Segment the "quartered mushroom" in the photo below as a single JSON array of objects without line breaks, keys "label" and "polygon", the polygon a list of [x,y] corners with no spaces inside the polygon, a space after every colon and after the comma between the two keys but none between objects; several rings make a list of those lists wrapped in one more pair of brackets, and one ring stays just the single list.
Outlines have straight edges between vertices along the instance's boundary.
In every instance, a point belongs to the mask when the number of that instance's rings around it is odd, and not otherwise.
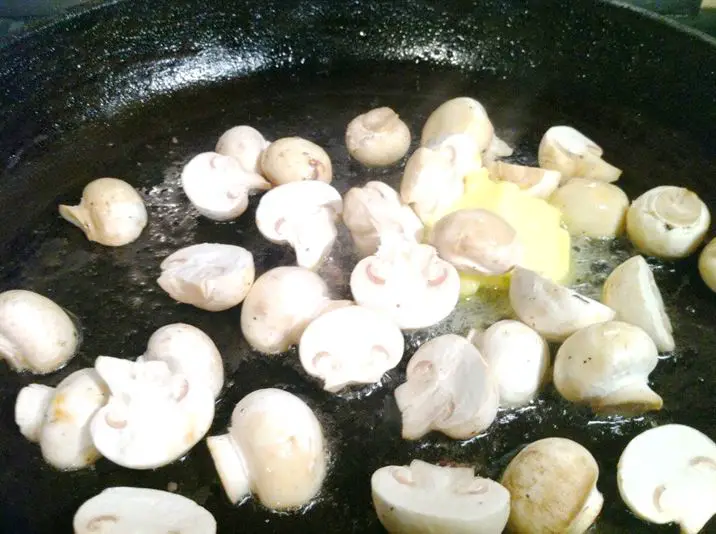
[{"label": "quartered mushroom", "polygon": [[202,243],[183,248],[171,254],[160,265],[162,272],[156,283],[175,300],[208,311],[222,311],[233,307],[242,302],[248,293],[254,281],[255,271],[252,253],[242,247],[226,244]]},{"label": "quartered mushroom", "polygon": [[475,476],[472,467],[453,467],[433,465],[419,460],[413,460],[409,466],[386,466],[375,471],[371,478],[372,499],[377,515],[384,528],[391,534],[424,534],[439,533],[462,534],[499,534],[503,532],[510,513],[510,494],[502,485],[489,479]]},{"label": "quartered mushroom", "polygon": [[349,230],[354,243],[361,257],[372,255],[378,250],[382,236],[388,234],[395,234],[417,242],[422,240],[424,227],[419,218],[409,206],[402,204],[398,193],[388,185],[379,181],[370,181],[362,187],[353,187],[344,195],[342,219]]},{"label": "quartered mushroom", "polygon": [[229,129],[223,133],[217,142],[215,149],[216,153],[231,157],[237,161],[246,172],[261,175],[260,161],[262,153],[270,144],[259,131],[250,126],[245,125],[241,125]]},{"label": "quartered mushroom", "polygon": [[155,489],[128,487],[112,487],[106,489],[83,503],[76,512],[73,519],[74,534],[132,534],[216,534],[217,524],[212,514],[192,500],[177,494]]},{"label": "quartered mushroom", "polygon": [[712,291],[716,292],[716,238],[714,238],[706,245],[699,256],[698,269],[701,277],[704,282]]},{"label": "quartered mushroom", "polygon": [[286,184],[291,182],[315,180],[327,183],[332,182],[332,166],[330,158],[324,149],[312,142],[299,137],[285,137],[272,142],[263,152],[261,158],[261,166],[262,174],[271,182],[276,185]]},{"label": "quartered mushroom", "polygon": [[658,364],[658,350],[649,335],[637,326],[617,321],[610,321],[585,327],[569,337],[559,349],[555,358],[553,380],[557,391],[566,399],[572,402],[589,404],[596,413],[636,415],[649,411],[661,410],[663,399],[648,386],[648,377]]},{"label": "quartered mushroom", "polygon": [[334,393],[349,385],[356,384],[370,384],[378,382],[387,371],[397,366],[403,356],[404,340],[400,329],[383,313],[359,306],[347,306],[325,313],[310,323],[300,338],[299,353],[301,364],[307,373],[324,381],[323,389]]},{"label": "quartered mushroom", "polygon": [[296,396],[282,390],[270,388],[255,391],[243,398],[234,409],[228,434],[207,438],[207,444],[225,491],[231,502],[235,504],[253,493],[263,505],[273,510],[290,510],[299,508],[309,503],[319,492],[327,470],[326,446],[320,423],[308,405]]},{"label": "quartered mushroom", "polygon": [[486,430],[495,419],[499,402],[498,384],[491,370],[476,348],[465,338],[452,334],[448,334],[433,339],[423,344],[408,362],[406,382],[395,390],[396,401],[402,414],[402,438],[415,441],[433,430],[441,432],[454,439],[469,439]]},{"label": "quartered mushroom", "polygon": [[615,317],[615,311],[609,307],[539,275],[533,271],[516,266],[512,273],[509,292],[510,304],[520,320],[535,330],[548,341],[562,341],[575,332],[590,325],[611,320]]},{"label": "quartered mushroom", "polygon": [[562,180],[578,177],[606,182],[615,182],[621,175],[622,171],[603,160],[603,149],[593,141],[577,130],[569,126],[554,126],[547,130],[542,139],[538,151],[539,167],[559,171],[562,175]]},{"label": "quartered mushroom", "polygon": [[46,374],[57,370],[65,365],[76,353],[80,336],[77,328],[67,313],[58,305],[50,299],[32,291],[22,290],[8,290],[0,294],[0,359],[5,359],[11,368],[17,371],[29,371],[36,374]]},{"label": "quartered mushroom", "polygon": [[98,411],[92,420],[90,430],[95,445],[101,454],[114,463],[130,469],[154,469],[168,464],[180,458],[202,439],[210,427],[214,416],[214,397],[209,385],[201,381],[194,381],[180,373],[172,373],[167,363],[163,361],[136,362],[103,356],[96,358],[95,369],[107,384],[111,393],[108,403]]},{"label": "quartered mushroom", "polygon": [[629,259],[614,269],[605,282],[603,288],[602,299],[605,304],[616,311],[616,319],[638,326],[651,336],[659,351],[666,352],[674,350],[675,344],[671,322],[666,313],[662,297],[651,270],[645,259],[638,255]]},{"label": "quartered mushroom", "polygon": [[337,190],[328,184],[318,181],[303,181],[281,185],[268,192],[261,198],[255,216],[258,229],[265,238],[274,243],[281,244],[288,244],[294,248],[298,266],[314,269],[319,267],[330,252],[337,237],[336,221],[343,209],[342,199]]},{"label": "quartered mushroom", "polygon": [[646,254],[667,259],[683,258],[693,253],[703,241],[711,221],[710,213],[707,207],[695,193],[687,189],[674,186],[658,186],[648,191],[633,201],[627,213],[626,221],[628,237],[635,246]]},{"label": "quartered mushroom", "polygon": [[623,452],[618,462],[617,479],[620,495],[631,511],[643,520],[657,524],[675,523],[679,525],[682,534],[695,534],[702,531],[707,523],[716,513],[716,443],[700,431],[688,426],[677,424],[669,424],[647,430],[632,439]]},{"label": "quartered mushroom", "polygon": [[602,509],[604,498],[596,486],[599,474],[597,462],[589,451],[580,444],[566,438],[547,438],[529,444],[518,453],[508,465],[500,482],[511,494],[511,509],[506,531],[517,534],[552,533],[581,534],[587,531],[597,518]]},{"label": "quartered mushroom", "polygon": [[561,173],[558,171],[508,163],[501,161],[496,161],[487,166],[490,176],[493,180],[513,183],[519,187],[525,193],[533,197],[546,199],[557,189],[561,180]]},{"label": "quartered mushroom", "polygon": [[387,166],[397,162],[407,153],[411,140],[411,134],[409,128],[394,110],[388,107],[379,107],[371,110],[354,118],[347,126],[345,137],[346,146],[350,155],[359,162],[372,167]]},{"label": "quartered mushroom", "polygon": [[59,213],[66,220],[83,230],[88,240],[108,246],[122,246],[132,242],[138,238],[148,222],[148,217],[144,201],[137,191],[127,182],[114,178],[100,178],[91,182],[84,188],[80,204],[74,206],[64,205],[59,205]]},{"label": "quartered mushroom", "polygon": [[192,204],[200,214],[210,219],[218,221],[225,221],[235,219],[244,213],[248,206],[250,194],[255,191],[270,189],[271,185],[260,175],[243,167],[240,162],[232,157],[214,152],[206,152],[197,155],[184,166],[181,176],[182,188]]}]

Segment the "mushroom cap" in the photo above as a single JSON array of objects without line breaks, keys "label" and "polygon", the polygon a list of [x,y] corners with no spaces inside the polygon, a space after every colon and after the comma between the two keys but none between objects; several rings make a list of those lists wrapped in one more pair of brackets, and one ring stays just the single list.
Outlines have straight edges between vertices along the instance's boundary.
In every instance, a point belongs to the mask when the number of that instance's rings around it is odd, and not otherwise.
[{"label": "mushroom cap", "polygon": [[716,292],[716,238],[714,238],[705,246],[699,257],[698,266],[699,272],[703,281],[712,291]]},{"label": "mushroom cap", "polygon": [[74,515],[73,526],[74,534],[88,534],[100,532],[104,534],[165,534],[175,532],[185,534],[216,534],[217,524],[211,513],[191,500],[180,495],[155,489],[127,487],[112,487],[104,490],[81,505]]},{"label": "mushroom cap", "polygon": [[299,137],[287,137],[276,140],[263,151],[261,158],[261,167],[263,175],[276,186],[292,182],[315,180],[327,183],[332,182],[332,164],[329,156],[323,148],[312,142]]},{"label": "mushroom cap", "polygon": [[489,173],[492,178],[497,180],[516,184],[520,190],[533,197],[546,199],[557,189],[561,180],[561,173],[558,171],[520,165],[512,164],[500,161],[496,161],[488,166]]},{"label": "mushroom cap", "polygon": [[307,373],[324,381],[324,389],[333,393],[351,384],[371,384],[379,381],[386,372],[398,365],[403,356],[404,340],[400,329],[383,313],[359,306],[349,306],[337,309],[322,315],[310,323],[301,336],[299,350],[301,364]]},{"label": "mushroom cap", "polygon": [[252,252],[235,245],[208,243],[201,243],[180,249],[164,259],[160,266],[162,273],[156,283],[176,301],[194,306],[207,311],[222,311],[235,306],[242,302],[248,293],[254,281],[255,271]]},{"label": "mushroom cap", "polygon": [[269,146],[270,142],[266,140],[260,132],[251,126],[241,125],[229,129],[222,134],[218,140],[215,149],[216,153],[232,157],[239,163],[244,170],[251,173],[260,175],[260,158],[263,151]]},{"label": "mushroom cap", "polygon": [[411,142],[411,134],[408,127],[395,111],[388,107],[379,107],[371,110],[354,118],[347,126],[345,137],[345,142],[349,153],[353,158],[367,166],[387,166],[397,162],[407,153]]},{"label": "mushroom cap", "polygon": [[373,502],[380,521],[389,533],[400,533],[427,534],[447,531],[452,534],[499,534],[503,531],[509,517],[510,503],[510,493],[500,484],[489,479],[474,476],[473,468],[436,466],[419,460],[413,460],[409,466],[387,466],[379,469],[371,476],[371,485]]},{"label": "mushroom cap", "polygon": [[20,290],[11,290],[0,293],[0,357],[4,358],[15,371],[29,371],[36,374],[46,374],[60,369],[75,355],[79,342],[79,332],[69,315],[58,305],[50,299],[32,291]]},{"label": "mushroom cap", "polygon": [[477,100],[467,97],[459,97],[446,101],[434,110],[428,118],[422,130],[421,145],[426,146],[440,141],[447,136],[455,134],[465,134],[470,136],[479,153],[490,147],[494,133],[494,129],[485,109]]}]

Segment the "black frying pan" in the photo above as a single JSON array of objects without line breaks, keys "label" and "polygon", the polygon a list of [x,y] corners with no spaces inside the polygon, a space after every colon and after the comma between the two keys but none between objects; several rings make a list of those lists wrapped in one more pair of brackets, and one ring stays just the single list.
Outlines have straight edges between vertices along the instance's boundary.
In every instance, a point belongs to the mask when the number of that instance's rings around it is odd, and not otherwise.
[{"label": "black frying pan", "polygon": [[[659,19],[620,5],[582,0],[393,1],[281,0],[244,1],[126,0],[83,12],[48,25],[0,50],[0,246],[0,289],[27,288],[49,296],[81,318],[84,340],[79,354],[66,369],[38,381],[52,385],[101,354],[132,358],[141,353],[150,334],[164,324],[181,321],[199,326],[216,341],[225,358],[229,386],[220,402],[212,433],[223,432],[234,404],[252,389],[280,386],[305,398],[323,421],[335,460],[318,503],[303,515],[274,515],[252,502],[234,509],[224,496],[205,446],[202,442],[183,461],[153,472],[128,471],[102,460],[92,470],[59,474],[43,464],[38,448],[22,439],[13,421],[13,404],[20,387],[38,379],[0,369],[0,530],[5,533],[70,532],[73,513],[83,501],[109,486],[130,485],[160,488],[177,481],[179,492],[206,506],[219,521],[219,532],[381,532],[370,503],[369,476],[379,466],[409,462],[412,458],[470,464],[487,476],[498,477],[507,460],[524,443],[548,436],[567,436],[587,446],[599,461],[606,503],[596,528],[597,532],[676,532],[672,527],[648,527],[627,512],[616,491],[615,464],[623,448],[633,436],[655,424],[677,422],[692,425],[716,439],[716,298],[701,283],[693,260],[653,265],[675,326],[678,352],[656,368],[653,388],[665,397],[665,410],[643,418],[594,420],[589,412],[561,401],[553,390],[547,390],[533,408],[494,424],[487,436],[463,445],[433,434],[417,443],[402,441],[392,391],[401,380],[404,366],[391,372],[383,387],[362,401],[330,396],[305,377],[294,355],[270,359],[252,354],[240,333],[238,309],[212,315],[174,302],[155,285],[160,259],[180,247],[203,241],[238,243],[255,252],[258,272],[295,261],[290,251],[267,243],[255,232],[251,211],[235,222],[219,224],[196,216],[176,183],[181,165],[196,153],[211,149],[220,132],[235,124],[250,123],[270,138],[298,134],[324,145],[333,159],[338,190],[376,178],[396,184],[400,168],[369,171],[349,160],[342,141],[345,124],[359,112],[377,105],[391,105],[408,121],[416,138],[428,113],[444,99],[470,94],[484,102],[501,136],[517,147],[516,161],[533,162],[540,135],[555,122],[573,124],[601,144],[615,164],[626,170],[620,184],[632,197],[657,184],[687,185],[716,210],[716,42]],[[56,204],[79,199],[83,184],[98,176],[119,176],[142,189],[150,211],[150,224],[138,242],[115,250],[89,243],[78,230],[58,218]],[[346,292],[345,275],[329,273],[337,295]]]}]

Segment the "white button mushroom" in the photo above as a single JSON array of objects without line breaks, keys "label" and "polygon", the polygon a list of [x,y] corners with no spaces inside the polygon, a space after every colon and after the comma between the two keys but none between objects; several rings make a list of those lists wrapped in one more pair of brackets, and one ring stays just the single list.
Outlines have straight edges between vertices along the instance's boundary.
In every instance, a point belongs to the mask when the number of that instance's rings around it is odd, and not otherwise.
[{"label": "white button mushroom", "polygon": [[486,430],[496,418],[499,401],[498,385],[492,372],[476,348],[465,338],[452,334],[448,334],[433,339],[423,344],[408,362],[406,382],[395,390],[396,401],[402,414],[402,435],[404,439],[416,440],[433,430],[439,431],[454,439],[469,439]]},{"label": "white button mushroom", "polygon": [[423,224],[411,208],[401,203],[398,193],[385,183],[378,181],[370,181],[364,186],[351,188],[344,197],[342,218],[349,231],[358,251],[362,257],[374,254],[380,245],[381,236],[392,233],[417,242],[421,241],[423,237]]},{"label": "white button mushroom", "polygon": [[683,534],[695,534],[701,531],[709,520],[716,514],[716,443],[698,430],[684,425],[670,424],[647,430],[631,440],[620,457],[617,470],[617,478],[620,495],[631,511],[642,519],[656,524],[677,523]]},{"label": "white button mushroom", "polygon": [[387,466],[379,469],[372,475],[371,482],[373,504],[381,524],[390,534],[428,534],[435,533],[466,534],[501,534],[508,520],[510,508],[510,494],[502,485],[489,479],[474,476],[473,468],[466,467],[445,467],[433,465],[419,460],[413,460],[409,466]]},{"label": "white button mushroom", "polygon": [[180,458],[202,439],[210,427],[214,416],[214,397],[209,386],[202,381],[193,381],[183,374],[171,372],[165,361],[134,362],[110,357],[99,356],[94,364],[96,370],[109,387],[111,395],[107,404],[97,412],[92,420],[90,430],[96,448],[109,460],[123,467],[134,469],[154,469],[170,463]]},{"label": "white button mushroom", "polygon": [[305,181],[284,184],[271,190],[262,197],[256,211],[256,223],[261,234],[271,242],[290,245],[294,248],[298,266],[314,269],[318,268],[330,252],[337,237],[336,220],[342,212],[343,205],[340,193],[328,184],[317,181]]},{"label": "white button mushroom", "polygon": [[370,384],[378,382],[387,371],[397,366],[403,356],[404,340],[400,329],[385,314],[359,306],[346,306],[324,314],[310,323],[300,338],[299,353],[301,364],[307,373],[324,381],[323,389],[334,393],[351,384]]},{"label": "white button mushroom", "polygon": [[626,221],[628,237],[637,248],[650,255],[667,259],[674,259],[686,257],[695,251],[704,239],[709,227],[711,218],[708,208],[696,194],[684,188],[673,186],[658,186],[648,191],[633,201],[627,213]]},{"label": "white button mushroom", "polygon": [[11,368],[17,371],[28,371],[38,374],[48,374],[62,367],[75,355],[79,342],[79,333],[73,321],[63,309],[50,299],[36,293],[24,290],[11,290],[0,293],[0,357],[6,359]]},{"label": "white button mushroom", "polygon": [[84,188],[80,204],[75,206],[59,205],[59,213],[64,219],[82,229],[88,240],[107,246],[122,246],[132,242],[138,238],[148,222],[148,216],[143,199],[131,185],[124,181],[114,178],[100,178],[91,182]]},{"label": "white button mushroom", "polygon": [[418,244],[399,238],[383,241],[377,253],[362,260],[355,267],[351,275],[350,284],[353,297],[359,305],[385,312],[402,329],[413,329],[426,327],[438,323],[453,311],[459,299],[460,279],[457,270],[449,263],[439,258],[434,248],[428,245]]},{"label": "white button mushroom", "polygon": [[611,320],[616,316],[614,310],[596,301],[543,277],[532,271],[517,266],[512,272],[509,293],[510,304],[520,320],[535,330],[549,341],[562,341],[575,332],[587,326]]},{"label": "white button mushroom", "polygon": [[82,504],[75,514],[73,520],[74,534],[130,534],[216,534],[217,524],[211,513],[191,500],[178,494],[153,489],[129,487],[110,487]]},{"label": "white button mushroom", "polygon": [[538,159],[540,167],[561,172],[563,181],[576,177],[611,182],[617,181],[623,171],[606,162],[602,157],[604,151],[596,143],[574,128],[567,126],[555,126],[546,131],[538,148]]},{"label": "white button mushroom", "polygon": [[245,125],[241,125],[232,128],[223,133],[216,144],[215,151],[217,153],[234,158],[246,172],[261,175],[260,159],[263,152],[270,144],[259,131],[252,127]]},{"label": "white button mushroom", "polygon": [[261,157],[261,167],[263,176],[276,185],[280,185],[292,182],[315,180],[327,183],[332,182],[332,164],[330,158],[323,148],[312,142],[299,137],[287,137],[276,140],[265,149]]},{"label": "white button mushroom", "polygon": [[716,292],[716,238],[713,238],[704,248],[699,257],[698,266],[699,272],[704,282],[712,291]]},{"label": "white button mushroom", "polygon": [[181,176],[182,188],[192,204],[200,214],[210,219],[218,221],[225,221],[235,219],[244,213],[248,206],[250,193],[256,190],[265,190],[270,188],[271,184],[258,174],[245,170],[238,161],[227,155],[223,155],[213,152],[205,152],[194,157],[184,166]]},{"label": "white button mushroom", "polygon": [[665,352],[674,350],[675,344],[672,332],[672,325],[666,312],[661,294],[656,284],[653,274],[646,261],[642,256],[634,256],[615,268],[604,283],[602,299],[604,303],[616,311],[616,319],[638,326],[648,333],[655,343],[659,351]]},{"label": "white button mushroom", "polygon": [[106,404],[108,397],[107,387],[94,369],[83,369],[73,373],[60,382],[55,389],[35,384],[23,388],[17,398],[15,409],[15,420],[21,431],[29,440],[39,442],[44,460],[57,469],[68,470],[76,470],[91,466],[101,455],[94,446],[90,432],[90,422],[99,409]]},{"label": "white button mushroom", "polygon": [[234,409],[228,434],[207,438],[207,444],[227,496],[235,504],[251,493],[255,494],[263,505],[273,510],[289,510],[299,508],[309,503],[319,492],[327,470],[326,446],[320,423],[308,405],[296,396],[282,390],[269,388],[255,391],[243,398]]},{"label": "white button mushroom", "polygon": [[617,321],[611,321],[587,327],[570,336],[558,350],[554,363],[553,382],[558,392],[566,399],[572,402],[589,404],[596,413],[632,415],[661,409],[664,400],[648,386],[648,377],[658,363],[658,354],[656,346],[647,333],[634,325]]},{"label": "white button mushroom", "polygon": [[194,306],[207,311],[222,311],[233,307],[242,302],[248,293],[254,281],[255,271],[252,252],[238,246],[225,244],[201,243],[180,249],[164,259],[160,266],[162,273],[156,283],[176,301]]},{"label": "white button mushroom", "polygon": [[496,161],[488,166],[490,177],[494,180],[513,183],[518,186],[521,190],[530,196],[546,199],[557,189],[561,180],[561,172],[534,167],[512,164],[501,161]]},{"label": "white button mushroom", "polygon": [[582,534],[594,523],[602,508],[604,499],[596,486],[599,474],[599,469],[595,459],[587,449],[572,440],[561,438],[547,438],[529,444],[514,457],[507,467],[500,482],[511,494],[511,510],[507,530],[515,534],[550,533]]},{"label": "white button mushroom", "polygon": [[348,152],[353,158],[367,166],[388,166],[400,160],[408,151],[411,140],[411,135],[408,127],[395,111],[388,107],[382,107],[373,109],[354,118],[347,126],[345,140]]}]

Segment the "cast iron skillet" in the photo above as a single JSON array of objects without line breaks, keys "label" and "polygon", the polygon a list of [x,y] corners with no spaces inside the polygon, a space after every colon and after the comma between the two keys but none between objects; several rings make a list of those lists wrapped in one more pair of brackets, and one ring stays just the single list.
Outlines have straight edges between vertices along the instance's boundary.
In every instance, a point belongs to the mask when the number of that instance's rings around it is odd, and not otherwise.
[{"label": "cast iron skillet", "polygon": [[[365,399],[329,396],[301,372],[294,354],[270,359],[252,354],[239,331],[239,309],[213,314],[174,303],[155,285],[160,259],[178,248],[201,241],[236,242],[255,252],[258,272],[295,261],[290,251],[268,244],[255,232],[251,211],[235,222],[220,224],[197,217],[177,185],[178,171],[192,155],[212,148],[218,135],[233,124],[252,124],[270,138],[300,134],[325,146],[333,159],[339,191],[374,178],[396,183],[400,168],[368,171],[348,159],[342,140],[346,123],[358,112],[377,105],[392,105],[409,123],[416,137],[428,113],[441,101],[459,95],[475,96],[486,105],[501,137],[517,147],[516,161],[533,162],[540,135],[553,123],[571,123],[602,144],[611,161],[625,170],[621,185],[632,198],[653,185],[670,183],[690,186],[715,210],[716,43],[658,18],[619,5],[586,1],[411,0],[402,2],[270,0],[254,1],[124,0],[60,20],[0,50],[0,246],[0,289],[27,288],[47,295],[79,316],[84,337],[80,353],[66,369],[47,377],[17,376],[0,365],[0,531],[10,533],[71,532],[71,515],[83,501],[110,485],[131,485],[163,488],[176,481],[180,492],[204,505],[217,517],[220,532],[381,532],[370,503],[369,476],[376,468],[420,458],[433,462],[465,463],[494,478],[523,443],[549,436],[567,436],[587,446],[598,458],[606,501],[597,532],[676,532],[672,527],[648,527],[629,514],[618,496],[614,472],[618,456],[630,438],[653,425],[674,422],[690,424],[715,438],[716,300],[699,279],[694,260],[653,265],[674,323],[679,351],[658,365],[652,386],[666,398],[663,412],[632,420],[594,419],[588,411],[566,404],[549,388],[532,408],[501,416],[486,436],[461,445],[434,434],[416,443],[402,441],[392,391],[402,379],[404,366],[390,373],[383,386]],[[282,387],[306,399],[324,423],[334,462],[318,502],[304,514],[274,515],[251,501],[238,508],[228,505],[203,442],[185,460],[153,472],[132,472],[101,460],[93,470],[59,474],[43,464],[37,447],[23,440],[13,422],[13,404],[20,387],[33,381],[52,384],[104,354],[130,358],[140,355],[151,332],[162,325],[182,321],[201,327],[216,341],[225,358],[228,382],[211,433],[224,432],[234,403],[252,390],[269,386]],[[56,214],[56,204],[79,199],[82,185],[99,176],[120,176],[142,189],[150,211],[150,224],[138,242],[116,250],[93,244]],[[338,295],[346,292],[345,276],[330,267],[324,272]],[[408,340],[413,348],[422,338],[414,335]]]}]

